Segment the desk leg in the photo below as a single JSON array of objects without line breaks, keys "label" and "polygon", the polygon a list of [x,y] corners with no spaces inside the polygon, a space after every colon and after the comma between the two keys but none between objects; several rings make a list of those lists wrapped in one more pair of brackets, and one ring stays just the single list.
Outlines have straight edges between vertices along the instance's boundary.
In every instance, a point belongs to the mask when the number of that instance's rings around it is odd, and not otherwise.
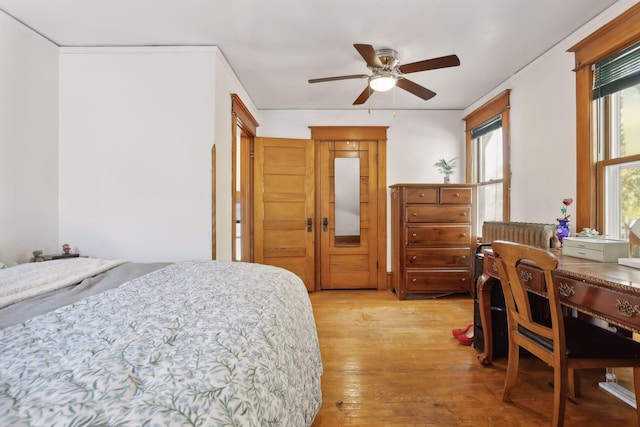
[{"label": "desk leg", "polygon": [[481,364],[488,365],[492,363],[493,351],[492,321],[491,314],[491,292],[494,285],[500,285],[498,280],[486,274],[482,274],[478,279],[477,286],[477,292],[478,304],[484,337],[484,352],[478,355],[477,357]]}]

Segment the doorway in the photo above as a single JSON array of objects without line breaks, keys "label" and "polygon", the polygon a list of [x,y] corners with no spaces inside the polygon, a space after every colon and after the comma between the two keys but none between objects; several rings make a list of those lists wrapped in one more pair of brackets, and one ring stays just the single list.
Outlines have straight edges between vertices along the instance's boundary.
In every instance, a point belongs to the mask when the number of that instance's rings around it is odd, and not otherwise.
[{"label": "doorway", "polygon": [[[232,212],[232,250],[231,259],[235,261],[253,262],[253,245],[252,241],[253,231],[253,152],[254,140],[258,123],[237,94],[231,94],[232,106]],[[215,248],[212,255],[215,260]],[[215,174],[215,164],[212,169]]]}]

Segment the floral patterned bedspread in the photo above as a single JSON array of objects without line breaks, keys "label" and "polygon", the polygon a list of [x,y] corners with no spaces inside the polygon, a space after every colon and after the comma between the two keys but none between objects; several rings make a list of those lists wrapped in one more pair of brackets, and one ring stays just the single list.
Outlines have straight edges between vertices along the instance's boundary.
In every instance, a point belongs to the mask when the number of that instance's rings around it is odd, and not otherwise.
[{"label": "floral patterned bedspread", "polygon": [[208,261],[187,261],[171,265],[126,283],[117,288],[0,331],[0,424],[10,426],[32,425],[55,426],[110,425],[119,426],[310,426],[321,405],[320,382],[322,367],[314,319],[306,289],[299,278],[286,270],[255,264]]}]

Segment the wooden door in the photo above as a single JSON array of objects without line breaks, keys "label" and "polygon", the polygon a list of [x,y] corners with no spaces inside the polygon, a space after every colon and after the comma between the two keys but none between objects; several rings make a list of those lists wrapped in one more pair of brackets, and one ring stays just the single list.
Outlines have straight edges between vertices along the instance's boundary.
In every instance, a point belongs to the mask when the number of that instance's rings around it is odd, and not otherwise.
[{"label": "wooden door", "polygon": [[[320,277],[321,289],[345,289],[378,288],[378,246],[377,141],[319,141],[320,160],[318,164],[320,171],[320,192],[319,197],[321,227],[320,231],[321,272]],[[344,205],[359,207],[344,215],[344,208],[338,207],[336,194],[349,185],[344,180],[356,179],[355,188],[342,198]],[[355,222],[355,231],[336,231],[336,211],[343,215],[338,221],[343,222]],[[337,165],[342,170],[337,178]],[[356,162],[341,162],[346,159],[352,159]],[[344,173],[345,167],[351,169]]]},{"label": "wooden door", "polygon": [[282,267],[296,273],[304,282],[309,291],[315,290],[314,259],[315,230],[314,181],[314,144],[312,140],[303,140],[279,138],[261,138],[255,138],[254,161],[255,170],[254,179],[254,262]]}]

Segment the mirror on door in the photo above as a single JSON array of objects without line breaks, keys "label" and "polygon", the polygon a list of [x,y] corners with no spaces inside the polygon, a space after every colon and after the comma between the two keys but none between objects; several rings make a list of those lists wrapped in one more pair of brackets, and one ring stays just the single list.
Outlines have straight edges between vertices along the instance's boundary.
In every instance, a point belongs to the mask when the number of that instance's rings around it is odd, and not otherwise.
[{"label": "mirror on door", "polygon": [[360,159],[356,157],[350,157],[348,158],[335,158],[334,164],[335,224],[335,246],[360,246]]}]

